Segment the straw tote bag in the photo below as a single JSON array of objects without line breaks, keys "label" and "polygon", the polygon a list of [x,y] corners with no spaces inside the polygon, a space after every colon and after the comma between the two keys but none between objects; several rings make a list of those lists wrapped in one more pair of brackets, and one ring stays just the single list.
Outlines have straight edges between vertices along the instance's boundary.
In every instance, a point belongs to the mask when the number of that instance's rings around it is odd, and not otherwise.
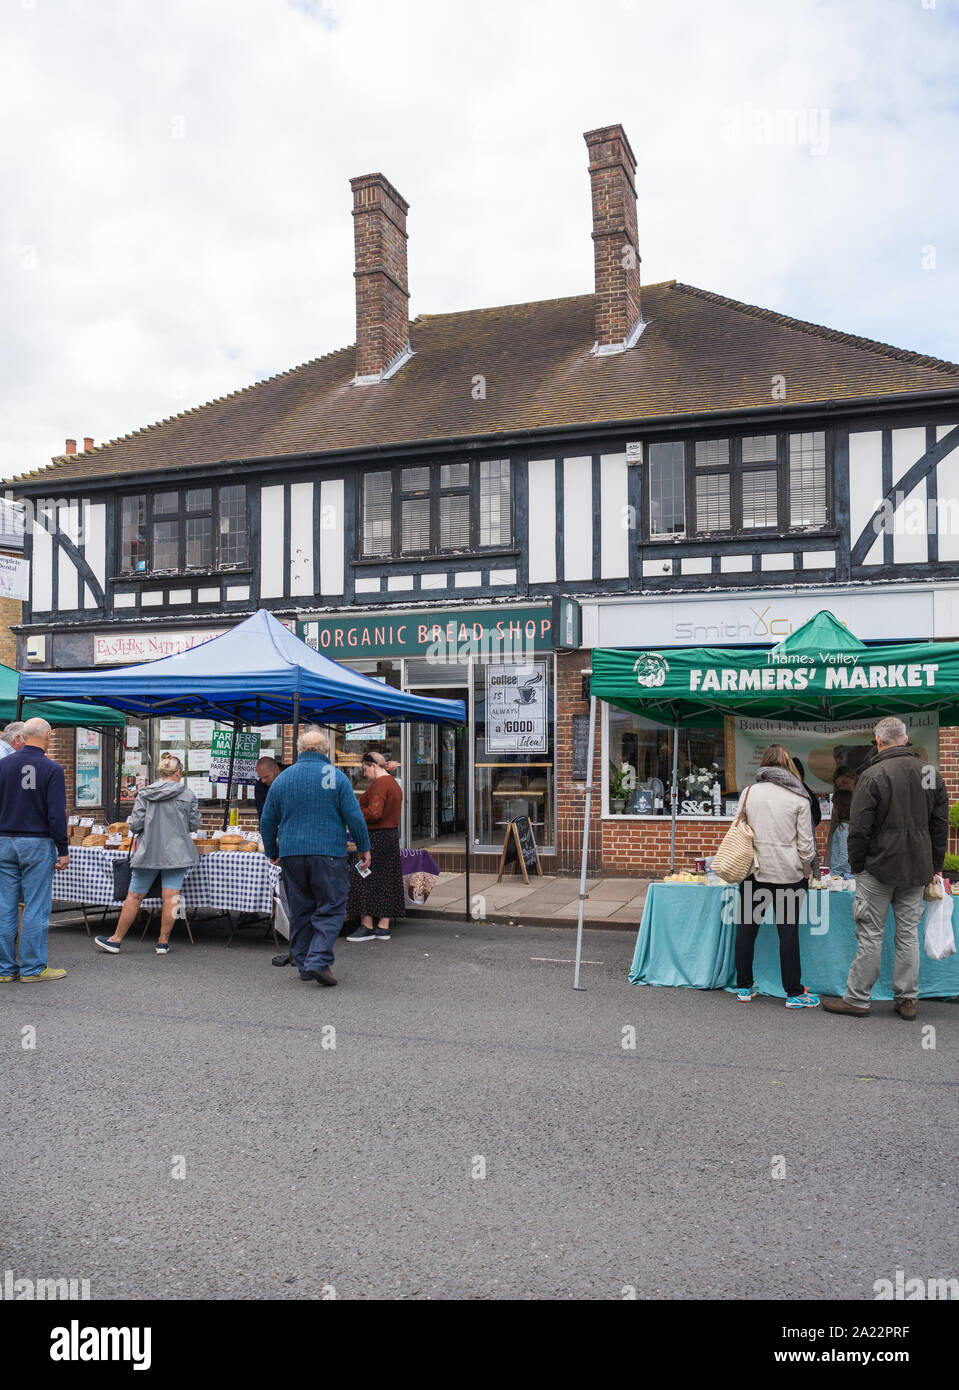
[{"label": "straw tote bag", "polygon": [[712,860],[712,871],[729,884],[735,884],[744,881],[752,871],[754,859],[754,833],[749,825],[740,822],[747,803],[749,787],[747,788],[741,807],[733,823],[728,830]]}]

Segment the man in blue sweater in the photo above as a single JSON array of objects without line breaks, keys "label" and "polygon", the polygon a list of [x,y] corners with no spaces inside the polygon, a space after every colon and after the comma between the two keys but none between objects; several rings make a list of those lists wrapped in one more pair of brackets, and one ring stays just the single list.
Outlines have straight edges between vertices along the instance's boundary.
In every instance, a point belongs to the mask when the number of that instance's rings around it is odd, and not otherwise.
[{"label": "man in blue sweater", "polygon": [[343,925],[349,886],[349,869],[346,846],[348,829],[359,852],[357,864],[367,869],[370,861],[370,841],[367,826],[347,775],[330,763],[328,738],[320,729],[309,729],[298,740],[298,760],[271,783],[259,822],[265,853],[281,865],[290,909],[290,954],[302,980],[314,980],[320,985],[333,986],[338,983],[330,968],[334,961],[333,945]]},{"label": "man in blue sweater", "polygon": [[[45,719],[31,718],[23,726],[23,746],[0,760],[0,983],[61,980],[67,971],[47,967],[47,943],[54,871],[68,866],[65,781],[63,766],[46,756],[52,731]],[[24,903],[18,961],[16,944],[19,903]]]}]

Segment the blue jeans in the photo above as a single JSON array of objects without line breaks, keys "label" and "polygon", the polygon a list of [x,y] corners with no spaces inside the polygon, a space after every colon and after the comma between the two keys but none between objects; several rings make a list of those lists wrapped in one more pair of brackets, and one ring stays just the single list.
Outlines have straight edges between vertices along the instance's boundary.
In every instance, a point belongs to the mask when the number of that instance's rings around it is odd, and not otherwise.
[{"label": "blue jeans", "polygon": [[346,857],[304,855],[283,857],[281,863],[289,908],[290,932],[290,955],[301,976],[306,978],[308,971],[328,969],[334,962],[333,945],[343,925],[349,884],[349,866]]},{"label": "blue jeans", "polygon": [[[0,974],[36,975],[47,967],[47,941],[52,899],[54,868],[58,855],[53,841],[47,838],[19,837],[0,837]],[[20,937],[18,965],[16,947],[19,907],[21,900],[24,906]]]}]

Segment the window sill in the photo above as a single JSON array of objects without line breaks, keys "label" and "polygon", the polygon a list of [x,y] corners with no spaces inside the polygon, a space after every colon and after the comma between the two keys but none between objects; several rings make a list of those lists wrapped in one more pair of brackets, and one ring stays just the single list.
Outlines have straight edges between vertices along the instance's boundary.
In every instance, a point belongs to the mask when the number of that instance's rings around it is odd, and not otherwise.
[{"label": "window sill", "polygon": [[440,553],[389,555],[355,558],[350,563],[355,567],[366,567],[399,564],[415,564],[434,563],[438,565],[448,565],[455,561],[482,562],[511,559],[518,559],[521,553],[519,549],[497,549],[495,550],[453,551]]},{"label": "window sill", "polygon": [[808,527],[785,531],[760,528],[733,532],[729,531],[705,533],[649,535],[643,545],[666,547],[678,544],[714,544],[718,542],[747,542],[757,540],[793,540],[838,538],[841,533],[839,529],[830,527],[826,528]]},{"label": "window sill", "polygon": [[253,579],[253,567],[247,566],[234,569],[171,571],[147,571],[118,574],[111,577],[108,583],[115,585],[132,583],[141,584],[152,582],[167,582],[207,584],[224,579]]},{"label": "window sill", "polygon": [[[601,816],[603,822],[657,822],[665,824],[671,824],[671,814],[667,812],[663,814],[627,814],[605,813]],[[721,815],[717,816],[701,815],[680,815],[676,817],[677,822],[696,822],[704,825],[730,822],[734,819],[733,815]]]}]

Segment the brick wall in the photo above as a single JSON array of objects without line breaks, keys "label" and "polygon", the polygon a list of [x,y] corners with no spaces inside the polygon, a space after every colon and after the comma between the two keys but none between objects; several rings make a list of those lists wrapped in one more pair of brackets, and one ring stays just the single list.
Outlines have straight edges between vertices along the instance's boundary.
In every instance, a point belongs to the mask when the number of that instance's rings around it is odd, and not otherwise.
[{"label": "brick wall", "polygon": [[[591,652],[580,652],[558,654],[556,666],[556,830],[557,866],[561,872],[576,872],[580,869],[585,808],[585,783],[571,781],[573,714],[589,714],[589,701],[582,698],[582,669],[589,669]],[[601,780],[601,711],[597,708],[593,774],[594,790],[591,809],[588,865],[591,871],[598,871],[602,861]]]},{"label": "brick wall", "polygon": [[16,638],[10,627],[21,622],[22,610],[21,601],[8,598],[0,598],[0,662],[14,669],[17,669],[17,661]]}]

